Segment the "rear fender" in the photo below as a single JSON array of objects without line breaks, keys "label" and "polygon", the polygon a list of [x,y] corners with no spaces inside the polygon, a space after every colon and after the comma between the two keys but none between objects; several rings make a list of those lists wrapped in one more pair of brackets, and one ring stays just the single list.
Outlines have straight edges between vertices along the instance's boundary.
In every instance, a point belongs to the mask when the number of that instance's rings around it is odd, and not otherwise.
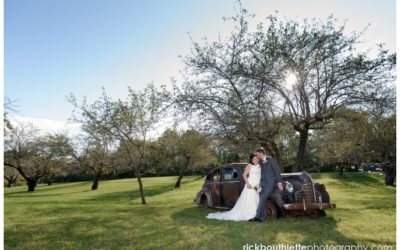
[{"label": "rear fender", "polygon": [[201,199],[201,198],[203,195],[206,196],[208,205],[210,207],[214,207],[214,205],[212,201],[212,197],[210,191],[206,188],[204,188],[198,192],[196,196],[195,201],[197,205],[200,205]]}]

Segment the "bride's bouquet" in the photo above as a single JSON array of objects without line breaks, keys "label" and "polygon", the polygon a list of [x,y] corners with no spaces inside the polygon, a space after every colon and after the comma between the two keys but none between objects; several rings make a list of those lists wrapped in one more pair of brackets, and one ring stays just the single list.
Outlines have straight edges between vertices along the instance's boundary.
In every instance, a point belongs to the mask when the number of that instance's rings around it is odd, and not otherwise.
[{"label": "bride's bouquet", "polygon": [[262,191],[262,187],[260,185],[256,185],[253,187],[256,192],[259,193]]}]

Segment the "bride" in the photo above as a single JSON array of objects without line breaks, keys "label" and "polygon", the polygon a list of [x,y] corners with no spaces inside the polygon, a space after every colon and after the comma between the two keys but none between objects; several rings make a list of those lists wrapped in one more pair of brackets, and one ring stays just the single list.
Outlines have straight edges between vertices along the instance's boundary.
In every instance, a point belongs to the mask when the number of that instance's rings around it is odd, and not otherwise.
[{"label": "bride", "polygon": [[250,153],[250,163],[246,166],[244,171],[243,176],[245,182],[245,186],[234,207],[230,211],[211,213],[207,215],[207,218],[212,219],[226,220],[241,221],[248,221],[256,216],[256,212],[259,202],[259,195],[254,188],[255,186],[259,185],[261,176],[261,168],[259,164],[259,159],[254,153]]}]

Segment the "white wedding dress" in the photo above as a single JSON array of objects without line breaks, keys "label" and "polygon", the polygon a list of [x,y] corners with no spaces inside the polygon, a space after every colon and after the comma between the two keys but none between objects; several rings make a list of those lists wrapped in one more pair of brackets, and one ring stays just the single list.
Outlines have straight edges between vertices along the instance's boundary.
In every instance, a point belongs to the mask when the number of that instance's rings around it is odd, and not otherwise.
[{"label": "white wedding dress", "polygon": [[[235,205],[232,209],[228,211],[222,212],[211,213],[207,215],[207,218],[212,219],[226,220],[241,221],[246,221],[255,217],[257,209],[259,202],[259,195],[254,189],[250,189],[245,185],[242,192]],[[248,180],[252,187],[259,185],[261,176],[261,170],[260,165],[251,165]]]}]

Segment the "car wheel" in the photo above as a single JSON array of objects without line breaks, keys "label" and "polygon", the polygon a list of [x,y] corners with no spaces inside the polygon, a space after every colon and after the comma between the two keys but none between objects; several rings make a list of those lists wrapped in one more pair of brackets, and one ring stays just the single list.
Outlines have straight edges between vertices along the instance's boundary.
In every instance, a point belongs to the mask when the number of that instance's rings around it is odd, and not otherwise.
[{"label": "car wheel", "polygon": [[207,202],[207,197],[204,195],[202,195],[200,201],[200,205],[204,208],[209,208],[208,201]]},{"label": "car wheel", "polygon": [[273,202],[269,201],[266,204],[267,218],[272,219],[277,218],[277,208],[275,204]]},{"label": "car wheel", "polygon": [[285,216],[286,213],[285,213],[284,209],[278,207],[277,210],[277,218],[281,218]]}]

